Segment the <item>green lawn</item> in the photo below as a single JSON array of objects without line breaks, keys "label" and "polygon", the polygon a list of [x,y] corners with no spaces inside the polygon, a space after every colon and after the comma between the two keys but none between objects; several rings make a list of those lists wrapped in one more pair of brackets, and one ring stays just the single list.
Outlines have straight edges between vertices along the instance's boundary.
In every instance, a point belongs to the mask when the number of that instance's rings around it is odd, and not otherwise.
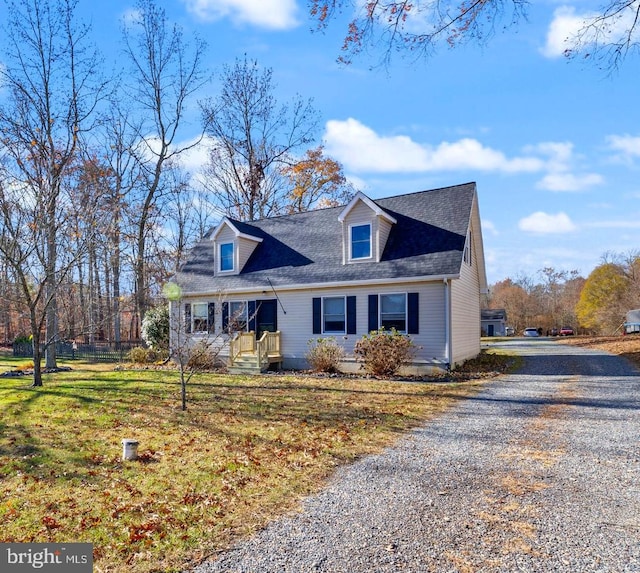
[{"label": "green lawn", "polygon": [[[70,363],[72,372],[45,375],[43,388],[30,388],[30,378],[0,378],[0,542],[93,542],[96,571],[177,571],[228,545],[234,539],[251,533],[281,513],[293,510],[301,497],[320,488],[335,466],[379,449],[407,430],[478,388],[479,382],[419,384],[368,380],[279,375],[248,377],[208,374],[197,375],[188,386],[188,411],[180,410],[180,389],[176,372],[164,370],[115,370],[113,366]],[[121,461],[123,437],[139,440],[139,461]],[[0,373],[23,362],[0,356]]]}]

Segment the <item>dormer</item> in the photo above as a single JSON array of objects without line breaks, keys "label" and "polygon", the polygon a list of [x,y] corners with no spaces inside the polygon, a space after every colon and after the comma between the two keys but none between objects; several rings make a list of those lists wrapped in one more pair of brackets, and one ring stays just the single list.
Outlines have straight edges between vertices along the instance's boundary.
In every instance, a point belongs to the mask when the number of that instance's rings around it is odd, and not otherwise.
[{"label": "dormer", "polygon": [[240,231],[237,224],[225,216],[213,233],[211,238],[213,242],[214,251],[215,271],[215,275],[228,275],[239,274],[258,244],[262,242],[262,238]]},{"label": "dormer", "polygon": [[346,264],[364,262],[380,262],[391,228],[398,221],[361,192],[358,192],[347,206],[343,209],[338,218],[342,225],[343,263]]}]

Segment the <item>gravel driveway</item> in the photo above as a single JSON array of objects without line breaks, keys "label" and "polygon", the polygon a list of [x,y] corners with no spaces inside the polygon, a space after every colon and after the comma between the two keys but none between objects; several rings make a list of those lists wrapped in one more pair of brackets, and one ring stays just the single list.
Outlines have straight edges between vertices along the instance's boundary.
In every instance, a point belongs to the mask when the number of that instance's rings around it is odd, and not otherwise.
[{"label": "gravel driveway", "polygon": [[482,392],[401,439],[395,446],[340,470],[324,491],[306,500],[300,513],[277,521],[251,539],[195,569],[193,573],[226,572],[276,573],[331,572],[359,573],[382,572],[527,572],[640,571],[640,373],[621,358],[545,340],[523,341],[517,339],[504,344],[526,357],[522,371],[491,381]]}]

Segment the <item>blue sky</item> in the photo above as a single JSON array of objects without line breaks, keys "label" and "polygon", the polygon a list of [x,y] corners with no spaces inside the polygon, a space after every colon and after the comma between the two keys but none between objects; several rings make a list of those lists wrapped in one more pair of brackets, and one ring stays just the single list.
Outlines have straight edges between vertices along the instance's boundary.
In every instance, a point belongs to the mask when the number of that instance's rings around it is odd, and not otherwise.
[{"label": "blue sky", "polygon": [[[637,235],[640,225],[640,107],[638,103],[638,56],[630,57],[611,75],[580,59],[569,61],[562,57],[562,40],[581,17],[598,6],[599,2],[538,0],[532,3],[528,22],[494,37],[486,47],[470,44],[453,50],[443,47],[427,60],[394,59],[388,68],[370,68],[375,59],[362,58],[347,66],[336,63],[345,27],[333,24],[325,34],[311,33],[304,0],[163,0],[167,13],[189,32],[194,30],[209,42],[208,65],[214,73],[244,54],[273,70],[279,98],[284,102],[296,93],[312,99],[323,120],[318,136],[329,154],[343,164],[346,175],[373,199],[476,180],[478,187],[489,283],[524,275],[536,278],[538,271],[547,266],[589,274],[605,252],[628,253],[640,247]],[[99,46],[109,57],[118,53],[119,21],[133,5],[121,0],[102,2],[79,1],[84,18],[91,19]],[[191,138],[199,126],[195,107],[192,126],[185,126],[184,140]],[[203,95],[216,95],[219,86],[216,77]],[[193,154],[188,165],[195,170],[201,156]]]}]

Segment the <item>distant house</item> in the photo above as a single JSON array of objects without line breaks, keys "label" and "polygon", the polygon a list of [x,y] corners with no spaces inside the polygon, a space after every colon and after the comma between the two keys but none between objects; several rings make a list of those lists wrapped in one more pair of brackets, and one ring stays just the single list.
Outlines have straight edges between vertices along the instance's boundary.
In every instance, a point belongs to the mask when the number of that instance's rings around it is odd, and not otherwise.
[{"label": "distant house", "polygon": [[626,315],[626,319],[624,325],[624,334],[640,333],[640,309],[636,309],[628,311]]},{"label": "distant house", "polygon": [[491,337],[494,336],[503,336],[507,335],[507,317],[505,309],[483,309],[481,312],[481,328],[483,335]]},{"label": "distant house", "polygon": [[347,357],[341,367],[346,371],[356,371],[359,367],[353,356],[354,343],[363,335],[378,328],[396,329],[409,335],[419,349],[408,372],[421,373],[451,367],[480,353],[480,296],[488,291],[476,185],[466,184],[374,200],[359,192],[348,205],[248,222],[225,218],[195,247],[176,278],[182,292],[182,300],[172,303],[173,332],[179,327],[195,341],[211,332],[228,332],[221,354],[230,368],[259,371],[275,361],[285,368],[303,369],[308,367],[305,357],[310,339],[333,337],[346,349]]}]

